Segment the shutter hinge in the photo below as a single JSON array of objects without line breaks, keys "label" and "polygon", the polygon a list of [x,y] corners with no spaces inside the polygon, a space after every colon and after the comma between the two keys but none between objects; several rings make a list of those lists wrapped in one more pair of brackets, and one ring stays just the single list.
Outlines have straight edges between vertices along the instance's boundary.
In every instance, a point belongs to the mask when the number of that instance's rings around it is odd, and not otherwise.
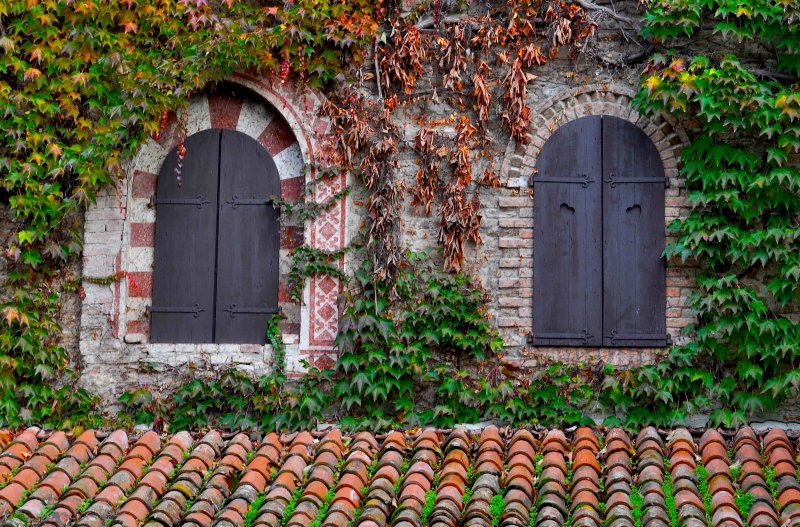
[{"label": "shutter hinge", "polygon": [[584,188],[595,181],[587,174],[581,174],[576,177],[541,177],[531,176],[529,180],[529,186],[533,187],[538,183],[556,183],[575,184],[579,184]]},{"label": "shutter hinge", "polygon": [[230,314],[230,318],[235,318],[237,314],[277,314],[281,312],[279,308],[271,308],[249,307],[239,307],[235,303],[222,310]]},{"label": "shutter hinge", "polygon": [[616,188],[617,185],[634,183],[649,184],[663,182],[665,188],[669,188],[669,178],[665,177],[655,178],[621,177],[615,173],[610,173],[608,177],[602,181],[609,184],[610,188]]}]

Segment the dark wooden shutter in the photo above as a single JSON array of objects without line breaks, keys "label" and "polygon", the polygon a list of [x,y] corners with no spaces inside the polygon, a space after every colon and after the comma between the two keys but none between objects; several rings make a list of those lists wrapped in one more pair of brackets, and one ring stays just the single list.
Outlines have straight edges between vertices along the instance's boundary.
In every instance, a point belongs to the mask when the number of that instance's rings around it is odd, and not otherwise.
[{"label": "dark wooden shutter", "polygon": [[573,121],[558,129],[542,149],[537,164],[534,203],[534,242],[533,337],[535,345],[599,345],[602,341],[602,302],[601,129],[601,118],[592,116]]},{"label": "dark wooden shutter", "polygon": [[665,346],[667,342],[665,326],[665,262],[662,256],[665,239],[664,212],[664,172],[658,151],[651,141],[639,128],[628,122],[614,117],[603,117],[603,267],[604,271],[603,318],[603,344],[607,346]]},{"label": "dark wooden shutter", "polygon": [[156,207],[155,245],[150,340],[154,342],[183,342],[196,343],[213,342],[215,255],[217,216],[218,166],[220,130],[209,130],[191,136],[185,141],[186,155],[181,173],[182,184],[179,188],[175,170],[177,155],[175,151],[169,154],[159,174],[155,203]]},{"label": "dark wooden shutter", "polygon": [[225,130],[222,134],[220,157],[219,240],[217,251],[217,288],[216,341],[222,343],[265,343],[268,321],[278,308],[279,238],[278,212],[268,201],[269,196],[280,196],[280,181],[277,169],[270,155],[259,143],[242,133]]}]

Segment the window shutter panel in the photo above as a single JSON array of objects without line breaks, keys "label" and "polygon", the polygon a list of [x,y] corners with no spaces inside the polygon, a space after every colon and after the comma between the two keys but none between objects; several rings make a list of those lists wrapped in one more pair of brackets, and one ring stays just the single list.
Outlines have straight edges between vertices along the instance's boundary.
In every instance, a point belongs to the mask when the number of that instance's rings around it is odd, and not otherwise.
[{"label": "window shutter panel", "polygon": [[664,210],[664,195],[665,181],[663,167],[658,151],[646,134],[633,124],[615,117],[603,117],[603,267],[604,271],[603,318],[603,345],[608,346],[663,346],[667,344],[665,322],[665,262],[662,256],[665,239]]},{"label": "window shutter panel", "polygon": [[534,242],[533,337],[535,345],[599,345],[602,341],[602,265],[601,166],[601,118],[592,116],[573,121],[558,129],[543,147],[537,162],[537,172],[534,178]]},{"label": "window shutter panel", "polygon": [[213,342],[214,281],[217,210],[219,142],[219,130],[208,130],[189,137],[185,142],[186,154],[181,172],[182,184],[179,188],[175,171],[177,156],[175,149],[169,154],[159,174],[155,201],[156,209],[155,244],[150,340],[154,342],[185,343],[198,343]]},{"label": "window shutter panel", "polygon": [[220,167],[219,236],[217,263],[217,288],[216,341],[220,343],[265,343],[268,323],[278,307],[279,260],[280,238],[278,211],[267,201],[270,196],[280,197],[280,179],[274,161],[266,150],[256,141],[243,133],[226,130],[222,132]]}]

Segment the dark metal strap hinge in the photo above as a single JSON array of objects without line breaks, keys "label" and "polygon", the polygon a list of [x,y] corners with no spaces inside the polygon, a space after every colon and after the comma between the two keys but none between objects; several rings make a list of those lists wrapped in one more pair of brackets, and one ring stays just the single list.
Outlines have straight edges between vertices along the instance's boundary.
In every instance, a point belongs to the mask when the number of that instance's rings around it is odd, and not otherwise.
[{"label": "dark metal strap hinge", "polygon": [[237,304],[231,304],[228,308],[224,308],[223,311],[228,312],[231,318],[235,318],[236,314],[275,314],[280,312],[280,308],[276,307],[277,308],[238,307]]},{"label": "dark metal strap hinge", "polygon": [[538,333],[532,334],[529,340],[532,344],[539,340],[551,339],[558,340],[571,340],[569,341],[580,340],[584,344],[588,344],[589,340],[593,338],[593,335],[588,332],[589,331],[585,329],[580,332],[548,333]]},{"label": "dark metal strap hinge", "polygon": [[605,337],[609,339],[611,344],[615,345],[620,341],[634,340],[639,341],[652,342],[656,343],[661,342],[667,343],[671,340],[669,334],[629,334],[619,333],[615,328]]},{"label": "dark metal strap hinge", "polygon": [[227,200],[226,203],[231,205],[234,210],[240,206],[259,206],[270,205],[271,201],[268,199],[256,198],[258,199],[242,199],[237,196],[239,195],[233,195],[233,198],[231,200]]},{"label": "dark metal strap hinge", "polygon": [[157,205],[194,205],[198,209],[202,209],[204,205],[209,204],[209,200],[204,198],[203,194],[198,194],[196,198],[157,198],[152,202]]},{"label": "dark metal strap hinge", "polygon": [[594,179],[591,179],[588,174],[581,174],[578,178],[572,177],[541,177],[535,176],[530,178],[530,185],[532,186],[539,183],[556,183],[579,184],[585,189],[589,184],[594,182]]},{"label": "dark metal strap hinge", "polygon": [[200,315],[200,313],[205,311],[205,309],[200,308],[199,304],[195,303],[192,307],[177,307],[155,306],[151,307],[150,311],[154,313],[161,313],[184,314],[192,314],[194,318],[198,318]]},{"label": "dark metal strap hinge", "polygon": [[609,183],[611,188],[615,188],[618,184],[645,183],[660,183],[664,184],[665,188],[669,188],[669,179],[665,177],[657,178],[647,178],[625,177],[620,177],[614,173],[610,173],[608,177],[604,182]]}]

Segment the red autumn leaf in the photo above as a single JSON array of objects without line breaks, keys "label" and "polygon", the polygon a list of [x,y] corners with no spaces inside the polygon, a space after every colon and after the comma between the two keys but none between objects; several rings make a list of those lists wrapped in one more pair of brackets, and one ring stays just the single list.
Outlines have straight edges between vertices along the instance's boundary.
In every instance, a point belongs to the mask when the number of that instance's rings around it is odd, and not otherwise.
[{"label": "red autumn leaf", "polygon": [[31,67],[27,69],[24,73],[23,77],[25,81],[32,81],[37,79],[43,74],[40,70]]}]

